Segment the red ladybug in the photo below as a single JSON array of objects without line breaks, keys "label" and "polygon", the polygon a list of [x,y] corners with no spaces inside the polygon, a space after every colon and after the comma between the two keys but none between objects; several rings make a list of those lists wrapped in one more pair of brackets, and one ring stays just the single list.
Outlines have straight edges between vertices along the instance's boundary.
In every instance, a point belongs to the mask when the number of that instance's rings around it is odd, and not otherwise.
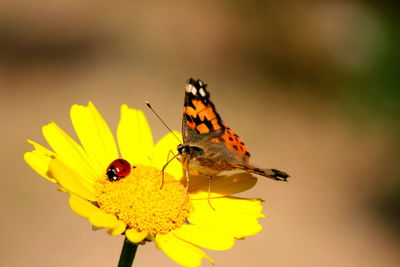
[{"label": "red ladybug", "polygon": [[129,162],[123,159],[115,159],[108,167],[106,173],[107,176],[109,181],[117,181],[125,177],[129,174],[131,170],[131,166]]}]

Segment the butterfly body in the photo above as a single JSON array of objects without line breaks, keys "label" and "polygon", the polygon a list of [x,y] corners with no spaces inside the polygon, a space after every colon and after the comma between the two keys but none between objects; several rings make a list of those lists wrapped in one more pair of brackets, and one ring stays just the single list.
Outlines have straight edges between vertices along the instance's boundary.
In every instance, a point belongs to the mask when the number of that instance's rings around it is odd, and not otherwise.
[{"label": "butterfly body", "polygon": [[201,175],[212,176],[217,174],[223,171],[230,170],[228,166],[221,165],[224,161],[217,159],[224,155],[218,155],[218,153],[210,152],[209,150],[205,150],[197,146],[184,145],[180,151],[178,146],[179,158],[183,164],[183,168],[189,170],[190,175]]},{"label": "butterfly body", "polygon": [[277,180],[286,180],[290,175],[275,169],[259,169],[249,164],[250,154],[241,139],[227,125],[223,123],[221,117],[216,111],[214,104],[209,99],[210,94],[206,89],[206,85],[200,80],[195,80],[191,78],[187,81],[186,88],[182,123],[183,143],[178,146],[178,157],[186,170],[192,175],[203,175],[211,177],[223,171],[240,170],[257,174]]}]

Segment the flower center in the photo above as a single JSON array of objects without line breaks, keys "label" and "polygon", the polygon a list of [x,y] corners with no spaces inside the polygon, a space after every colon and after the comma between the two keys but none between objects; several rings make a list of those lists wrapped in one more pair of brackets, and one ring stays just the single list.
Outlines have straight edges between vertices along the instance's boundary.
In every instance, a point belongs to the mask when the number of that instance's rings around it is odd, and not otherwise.
[{"label": "flower center", "polygon": [[178,181],[174,179],[171,175],[164,173],[164,182],[161,190],[162,175],[161,171],[150,166],[137,165],[136,168],[132,168],[131,173],[127,176],[117,181],[110,181],[106,179],[98,181],[95,185],[97,196],[97,203],[104,212],[115,215],[129,227],[141,231],[147,231],[152,235],[169,233],[168,232],[181,226],[186,220],[191,210],[191,205],[189,199],[185,194],[185,187]]}]

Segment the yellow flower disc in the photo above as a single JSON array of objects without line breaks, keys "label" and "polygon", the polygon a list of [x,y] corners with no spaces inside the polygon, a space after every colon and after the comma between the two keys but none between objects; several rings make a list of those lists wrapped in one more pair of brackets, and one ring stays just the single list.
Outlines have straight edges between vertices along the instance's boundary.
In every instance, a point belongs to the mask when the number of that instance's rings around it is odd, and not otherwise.
[{"label": "yellow flower disc", "polygon": [[161,190],[162,175],[161,171],[150,166],[137,165],[136,168],[132,168],[131,173],[127,176],[117,181],[110,181],[105,178],[99,181],[95,185],[97,203],[104,212],[115,215],[119,219],[127,224],[129,228],[135,229],[139,231],[146,231],[153,235],[160,234],[165,234],[176,228],[180,227],[186,220],[191,210],[191,204],[188,197],[185,193],[185,187],[178,181],[174,179],[171,175],[164,173],[164,183]]}]

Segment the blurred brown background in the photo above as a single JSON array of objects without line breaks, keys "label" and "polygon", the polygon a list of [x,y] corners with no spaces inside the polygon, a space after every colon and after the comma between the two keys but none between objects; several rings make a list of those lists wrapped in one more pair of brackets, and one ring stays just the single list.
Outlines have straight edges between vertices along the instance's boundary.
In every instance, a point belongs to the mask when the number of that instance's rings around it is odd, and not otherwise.
[{"label": "blurred brown background", "polygon": [[[221,266],[400,266],[400,168],[398,164],[399,153],[400,77],[400,26],[397,1],[295,1],[288,0],[277,1],[157,1],[152,4],[104,1],[18,1],[0,1],[0,74],[1,154],[0,205],[3,216],[0,225],[0,266],[116,266],[123,238],[110,236],[100,231],[92,231],[88,222],[69,211],[67,196],[56,191],[56,186],[39,177],[23,162],[22,154],[32,148],[24,141],[29,138],[45,144],[40,127],[53,120],[74,136],[69,117],[69,108],[74,103],[85,104],[92,99],[114,130],[119,119],[119,107],[123,103],[146,111],[156,139],[166,133],[165,129],[145,107],[144,101],[149,99],[171,128],[180,129],[185,80],[190,76],[203,79],[208,83],[212,98],[223,118],[244,140],[252,153],[252,162],[257,166],[281,168],[293,176],[286,184],[260,179],[258,185],[243,196],[265,198],[266,219],[260,221],[265,229],[258,235],[238,242],[231,251],[209,253]],[[177,266],[151,244],[139,248],[135,266]]]}]

